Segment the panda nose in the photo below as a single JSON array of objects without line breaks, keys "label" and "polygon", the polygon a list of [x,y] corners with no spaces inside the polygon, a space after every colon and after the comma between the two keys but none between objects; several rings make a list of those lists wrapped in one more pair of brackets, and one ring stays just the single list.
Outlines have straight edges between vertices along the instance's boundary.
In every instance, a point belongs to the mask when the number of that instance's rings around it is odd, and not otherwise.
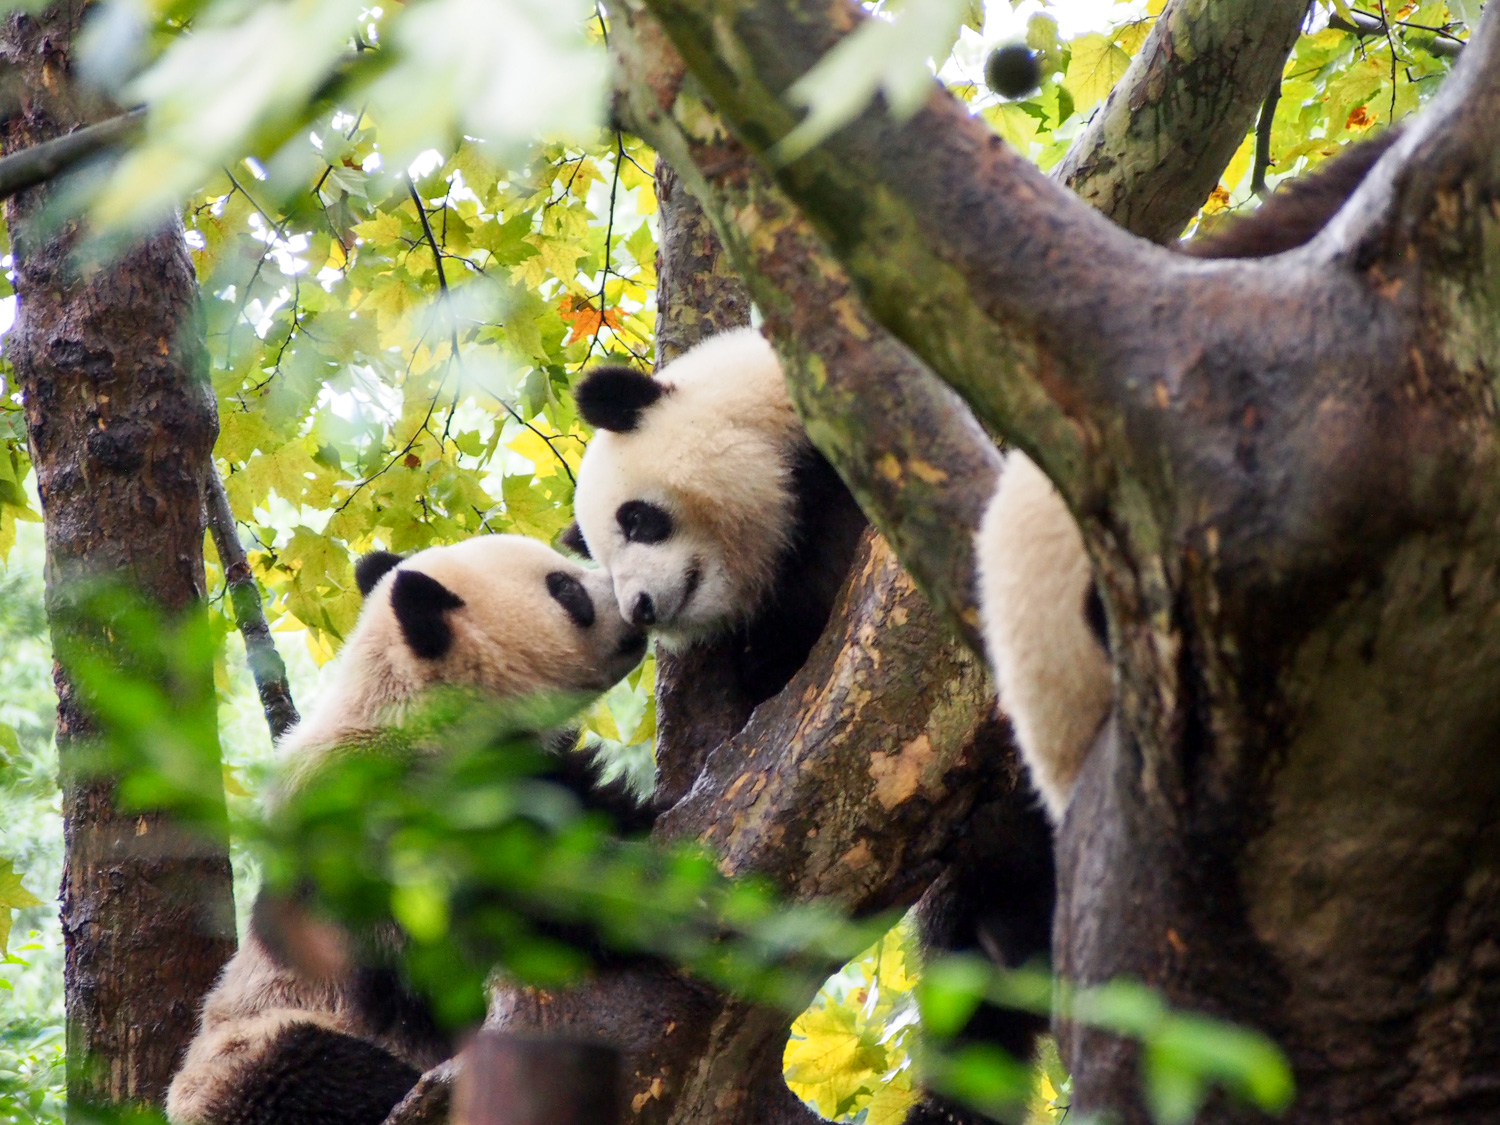
[{"label": "panda nose", "polygon": [[656,613],[654,603],[650,595],[646,593],[640,593],[636,599],[631,611],[631,623],[640,626],[649,626],[656,623]]}]

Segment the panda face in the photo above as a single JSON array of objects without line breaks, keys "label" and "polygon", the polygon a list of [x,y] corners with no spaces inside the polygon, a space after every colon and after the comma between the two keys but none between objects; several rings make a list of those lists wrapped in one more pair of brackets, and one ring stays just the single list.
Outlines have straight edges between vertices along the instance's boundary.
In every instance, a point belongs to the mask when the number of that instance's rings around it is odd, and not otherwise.
[{"label": "panda face", "polygon": [[751,613],[770,589],[794,516],[790,463],[802,436],[773,350],[756,331],[742,330],[711,338],[672,362],[655,379],[629,368],[609,366],[593,370],[577,388],[580,414],[597,429],[579,469],[574,505],[579,534],[572,543],[597,560],[612,577],[619,613],[672,645],[721,631]]},{"label": "panda face", "polygon": [[636,666],[645,651],[645,633],[616,613],[611,579],[603,570],[586,568],[527,537],[495,534],[420,552],[407,559],[384,553],[362,559],[356,576],[367,597],[366,607],[346,649],[365,662],[385,666],[385,673],[417,690],[437,684],[470,686],[501,698],[546,691],[603,691]]},{"label": "panda face", "polygon": [[649,497],[633,496],[613,504],[614,497],[606,497],[599,513],[589,503],[579,506],[596,530],[583,533],[591,553],[611,576],[614,600],[622,617],[643,628],[655,629],[670,644],[711,632],[737,615],[738,605],[754,596],[740,582],[719,538],[703,523],[681,515],[681,500],[654,491]]}]

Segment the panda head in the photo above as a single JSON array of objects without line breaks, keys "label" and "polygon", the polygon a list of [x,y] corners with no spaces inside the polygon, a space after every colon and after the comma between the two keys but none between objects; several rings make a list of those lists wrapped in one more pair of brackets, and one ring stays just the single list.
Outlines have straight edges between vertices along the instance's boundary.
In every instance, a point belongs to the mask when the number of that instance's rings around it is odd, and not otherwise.
[{"label": "panda head", "polygon": [[484,535],[456,544],[431,548],[405,558],[384,551],[364,556],[356,567],[356,580],[367,601],[344,651],[345,675],[376,696],[373,705],[402,703],[425,689],[441,684],[468,687],[499,698],[542,692],[601,692],[637,665],[645,650],[645,632],[618,616],[608,576],[601,570],[586,568],[530,538],[514,535]]},{"label": "panda head", "polygon": [[794,455],[806,438],[792,409],[776,353],[755,329],[743,329],[710,338],[666,366],[655,378],[623,366],[596,367],[578,386],[576,396],[581,416],[597,430],[581,462],[575,495],[576,524],[564,542],[598,561],[610,574],[621,616],[653,630],[669,645],[720,632],[756,610],[771,587],[790,534],[795,508],[791,474]]}]

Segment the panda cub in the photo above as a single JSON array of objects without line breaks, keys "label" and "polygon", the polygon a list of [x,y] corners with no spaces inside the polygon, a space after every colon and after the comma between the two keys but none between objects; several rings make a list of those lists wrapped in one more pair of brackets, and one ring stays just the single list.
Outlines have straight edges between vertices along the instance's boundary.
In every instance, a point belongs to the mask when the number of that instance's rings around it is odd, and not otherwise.
[{"label": "panda cub", "polygon": [[655,378],[625,366],[607,365],[592,370],[576,389],[580,415],[597,430],[579,468],[574,503],[576,523],[563,542],[598,561],[612,577],[621,615],[651,630],[671,649],[732,634],[735,643],[739,678],[752,706],[777,693],[801,665],[824,628],[864,527],[864,516],[830,465],[812,446],[793,408],[779,361],[771,345],[753,328],[711,336],[664,367]]},{"label": "panda cub", "polygon": [[[645,632],[616,614],[609,579],[524,536],[494,535],[425,550],[405,559],[385,551],[364,557],[356,568],[356,580],[367,601],[315,708],[279,745],[281,776],[275,800],[294,790],[332,755],[394,724],[423,691],[443,684],[467,687],[498,699],[542,692],[602,692],[631,670],[645,653]],[[275,901],[264,895],[256,903],[249,932],[204,1003],[199,1029],[167,1094],[168,1117],[180,1125],[378,1125],[424,1071],[451,1055],[451,1046],[417,998],[404,991],[392,970],[363,968],[319,973],[297,970],[282,956]],[[593,763],[569,752],[559,770],[587,803],[607,810],[634,805],[623,793],[592,789]]]}]

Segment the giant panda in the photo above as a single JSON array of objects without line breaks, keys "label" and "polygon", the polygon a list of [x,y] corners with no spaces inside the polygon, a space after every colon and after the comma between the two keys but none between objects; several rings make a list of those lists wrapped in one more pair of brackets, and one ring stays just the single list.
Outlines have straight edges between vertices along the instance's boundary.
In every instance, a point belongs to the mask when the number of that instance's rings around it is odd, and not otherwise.
[{"label": "giant panda", "polygon": [[[279,743],[280,778],[273,800],[281,801],[333,753],[352,747],[393,724],[425,690],[441,685],[459,685],[498,699],[542,692],[601,693],[634,667],[646,651],[645,632],[616,614],[610,579],[533,540],[515,535],[492,535],[425,550],[405,559],[385,551],[365,556],[356,568],[356,582],[367,600],[314,709]],[[378,1125],[425,1070],[451,1055],[451,1043],[389,968],[310,972],[303,959],[286,957],[277,899],[259,897],[246,938],[204,1002],[198,1031],[167,1093],[167,1117],[177,1125]],[[575,753],[559,770],[588,803],[629,819],[636,802],[619,785],[593,787],[592,761],[579,763]]]},{"label": "giant panda", "polygon": [[[1063,820],[1078,773],[1111,712],[1113,692],[1104,607],[1093,580],[1082,537],[1060,494],[1033,461],[1018,450],[1007,452],[996,488],[975,538],[981,622],[1001,708],[1008,718],[1030,777],[1053,823]],[[1293,249],[1314,238],[1401,133],[1392,127],[1376,138],[1351,147],[1312,174],[1281,186],[1257,211],[1177,248],[1184,254],[1206,258],[1258,258]]]},{"label": "giant panda", "polygon": [[596,431],[579,465],[574,501],[576,523],[564,542],[597,560],[612,577],[620,613],[674,649],[708,638],[730,639],[740,686],[751,707],[777,693],[798,669],[822,632],[867,521],[843,483],[810,441],[794,411],[778,357],[758,330],[746,328],[711,336],[666,365],[655,378],[626,366],[602,365],[589,372],[575,390],[578,412]]},{"label": "giant panda", "polygon": [[[824,628],[866,521],[828,463],[815,452],[792,408],[782,368],[770,343],[748,328],[711,337],[664,367],[654,379],[629,368],[605,366],[588,373],[575,392],[580,415],[597,429],[577,474],[572,545],[594,555],[612,575],[621,612],[654,629],[671,647],[711,638],[736,652],[752,706],[780,690],[801,665]],[[956,844],[946,872],[915,909],[923,946],[951,951],[981,951],[1012,967],[1048,954],[1052,911],[1051,838],[1045,819],[1035,810],[998,793],[974,813],[975,832]],[[1026,1014],[985,1006],[969,1023],[970,1033],[1025,1055],[1044,1022]],[[925,1101],[913,1111],[913,1124],[926,1112],[947,1113]],[[733,707],[713,683],[715,706]]]}]

